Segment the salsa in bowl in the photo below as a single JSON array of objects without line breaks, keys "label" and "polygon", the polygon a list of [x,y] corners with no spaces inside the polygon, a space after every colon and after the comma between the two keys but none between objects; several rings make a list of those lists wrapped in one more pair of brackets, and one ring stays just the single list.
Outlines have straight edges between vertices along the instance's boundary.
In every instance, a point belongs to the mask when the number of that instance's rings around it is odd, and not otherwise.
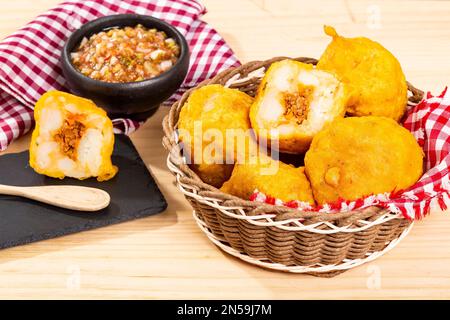
[{"label": "salsa in bowl", "polygon": [[72,64],[83,74],[93,79],[109,82],[131,82],[140,81],[153,78],[161,74],[171,68],[177,62],[180,52],[180,47],[173,38],[168,37],[164,31],[160,31],[154,28],[149,29],[140,24],[134,27],[128,26],[121,28],[116,27],[96,33],[88,38],[84,37],[76,50],[71,53]]},{"label": "salsa in bowl", "polygon": [[110,116],[130,116],[140,119],[146,118],[156,111],[159,105],[173,94],[181,85],[187,73],[189,65],[189,52],[187,43],[184,37],[174,26],[154,17],[134,14],[122,14],[102,17],[87,23],[71,35],[64,46],[61,60],[63,73],[69,87],[73,93],[92,100],[99,106],[105,109]]}]

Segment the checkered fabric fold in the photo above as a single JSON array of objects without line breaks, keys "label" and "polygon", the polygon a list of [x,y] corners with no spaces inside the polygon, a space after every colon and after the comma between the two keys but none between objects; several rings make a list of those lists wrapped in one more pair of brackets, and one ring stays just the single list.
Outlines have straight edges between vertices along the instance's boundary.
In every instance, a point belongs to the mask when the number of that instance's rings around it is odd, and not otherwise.
[{"label": "checkered fabric fold", "polygon": [[[150,15],[168,22],[177,28],[187,39],[191,52],[190,69],[183,85],[165,104],[171,104],[187,89],[225,69],[239,64],[232,51],[219,34],[200,18],[207,11],[198,1],[191,0],[78,0],[64,2],[43,14],[10,36],[0,42],[0,150],[5,150],[11,141],[29,131],[33,124],[33,106],[42,94],[51,89],[68,91],[59,62],[62,47],[70,34],[84,23],[105,15],[131,13]],[[129,119],[113,119],[116,132],[129,133],[135,130],[140,124]]]},{"label": "checkered fabric fold", "polygon": [[446,89],[438,96],[432,96],[429,92],[419,104],[412,106],[407,110],[406,119],[403,124],[415,137],[425,154],[424,163],[424,174],[416,184],[408,189],[394,194],[388,193],[373,195],[354,201],[346,201],[342,200],[332,204],[312,207],[307,203],[295,201],[284,202],[255,190],[250,200],[273,204],[283,205],[303,210],[307,210],[331,213],[353,210],[375,205],[390,209],[393,212],[402,213],[404,217],[411,220],[423,218],[430,212],[430,208],[439,208],[445,211],[450,205],[450,98],[450,91]]}]

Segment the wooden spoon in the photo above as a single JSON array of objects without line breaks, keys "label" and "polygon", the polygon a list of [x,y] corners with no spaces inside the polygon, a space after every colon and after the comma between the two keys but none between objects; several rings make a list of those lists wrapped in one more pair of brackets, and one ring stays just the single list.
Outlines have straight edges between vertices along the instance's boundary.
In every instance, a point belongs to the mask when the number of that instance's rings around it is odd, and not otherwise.
[{"label": "wooden spoon", "polygon": [[77,186],[47,186],[25,187],[21,187],[4,185],[0,185],[0,194],[19,196],[59,207],[73,210],[84,211],[98,211],[108,206],[110,202],[110,197],[108,193],[100,189]]}]

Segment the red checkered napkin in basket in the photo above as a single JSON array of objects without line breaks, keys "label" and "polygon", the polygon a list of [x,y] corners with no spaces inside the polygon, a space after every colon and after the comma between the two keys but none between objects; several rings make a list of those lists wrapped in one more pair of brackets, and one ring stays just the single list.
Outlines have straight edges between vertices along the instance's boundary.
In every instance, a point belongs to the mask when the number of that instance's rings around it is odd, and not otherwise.
[{"label": "red checkered napkin in basket", "polygon": [[343,212],[375,205],[387,208],[394,212],[402,213],[406,219],[419,219],[430,213],[430,207],[438,205],[444,211],[450,204],[450,91],[446,88],[441,95],[434,97],[429,93],[419,104],[408,109],[404,126],[411,131],[424,151],[425,155],[424,166],[424,175],[416,184],[407,190],[393,194],[389,193],[374,195],[354,201],[341,201],[328,205],[312,207],[307,203],[296,201],[292,201],[285,203],[278,199],[273,198],[256,190],[252,196],[251,200],[303,209],[330,213]]},{"label": "red checkered napkin in basket", "polygon": [[[51,89],[63,90],[67,91],[59,63],[61,49],[69,35],[83,24],[99,17],[112,14],[131,13],[150,15],[164,20],[175,26],[186,37],[191,51],[190,70],[182,86],[166,103],[170,104],[180,97],[183,91],[212,76],[221,70],[239,64],[232,51],[217,32],[199,18],[207,11],[201,4],[194,0],[77,0],[64,2],[43,14],[7,38],[0,42],[0,150],[4,150],[12,140],[27,132],[33,126],[33,106],[42,94]],[[138,127],[139,123],[126,119],[113,119],[116,132],[130,133]]]}]

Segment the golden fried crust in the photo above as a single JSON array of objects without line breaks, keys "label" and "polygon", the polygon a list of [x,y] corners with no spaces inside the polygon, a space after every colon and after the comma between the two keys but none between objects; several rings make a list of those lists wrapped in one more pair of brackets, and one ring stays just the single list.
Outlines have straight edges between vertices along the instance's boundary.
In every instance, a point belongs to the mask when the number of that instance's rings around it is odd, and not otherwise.
[{"label": "golden fried crust", "polygon": [[260,159],[252,163],[240,164],[235,165],[230,180],[224,183],[221,189],[224,192],[232,194],[246,200],[251,196],[256,189],[265,194],[285,201],[298,200],[314,204],[314,201],[310,184],[304,173],[304,167],[296,168],[292,165],[288,165],[280,161],[273,160],[267,157],[263,157],[265,160],[261,162]]},{"label": "golden fried crust", "polygon": [[271,65],[267,71],[260,85],[254,102],[250,110],[250,118],[252,126],[259,139],[269,142],[273,141],[277,143],[274,147],[285,153],[304,153],[308,148],[314,135],[327,123],[332,121],[337,117],[343,117],[348,97],[347,91],[344,84],[337,79],[333,74],[321,70],[317,70],[311,65],[292,60],[282,60]]},{"label": "golden fried crust", "polygon": [[370,116],[366,117],[354,117],[339,119],[327,126],[314,137],[310,148],[305,157],[305,171],[311,183],[315,199],[319,204],[330,203],[339,199],[354,200],[368,195],[401,190],[410,187],[421,177],[423,169],[423,152],[410,132],[390,118]]},{"label": "golden fried crust", "polygon": [[407,103],[407,87],[406,80],[399,62],[390,52],[378,43],[363,37],[355,38],[346,38],[339,36],[333,28],[326,26],[324,31],[333,38],[318,62],[317,68],[335,73],[349,88],[351,96],[347,106],[348,115],[361,116],[372,115],[389,117],[397,121],[401,118],[405,111]]},{"label": "golden fried crust", "polygon": [[220,85],[207,85],[192,92],[189,98],[181,110],[178,125],[180,139],[185,145],[186,154],[194,165],[191,166],[204,182],[219,187],[229,178],[233,165],[241,151],[245,154],[245,150],[240,150],[239,140],[242,140],[248,148],[250,137],[249,133],[250,123],[248,114],[253,98],[239,90],[226,88]]},{"label": "golden fried crust", "polygon": [[219,189],[223,184],[223,183],[229,179],[233,171],[234,165],[220,164],[200,164],[198,165],[191,165],[191,169],[199,176],[202,181]]}]

